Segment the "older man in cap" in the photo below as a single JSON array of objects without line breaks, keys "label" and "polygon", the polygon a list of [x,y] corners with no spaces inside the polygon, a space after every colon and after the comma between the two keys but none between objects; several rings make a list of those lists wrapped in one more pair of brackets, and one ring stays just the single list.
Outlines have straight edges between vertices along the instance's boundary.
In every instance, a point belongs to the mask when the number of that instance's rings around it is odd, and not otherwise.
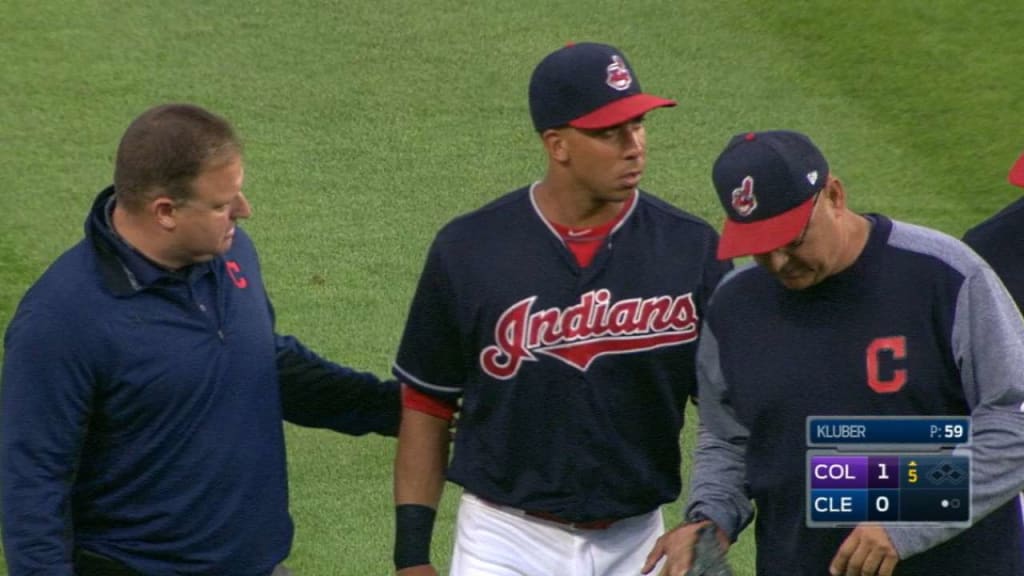
[{"label": "older man in cap", "polygon": [[[714,164],[713,181],[726,216],[718,257],[753,256],[754,262],[722,281],[706,313],[698,355],[700,426],[688,513],[692,523],[662,537],[650,559],[668,554],[667,574],[683,574],[692,563],[692,544],[697,528],[713,523],[724,540],[735,539],[751,518],[751,500],[756,503],[757,575],[888,575],[981,574],[1007,576],[1024,574],[1021,516],[1014,499],[1024,482],[1024,324],[994,271],[962,243],[936,231],[849,209],[845,188],[808,136],[786,130],[735,135]],[[863,523],[843,528],[808,528],[806,418],[819,415],[920,416],[969,415],[973,435],[968,449],[972,457],[971,525],[884,525]]]}]

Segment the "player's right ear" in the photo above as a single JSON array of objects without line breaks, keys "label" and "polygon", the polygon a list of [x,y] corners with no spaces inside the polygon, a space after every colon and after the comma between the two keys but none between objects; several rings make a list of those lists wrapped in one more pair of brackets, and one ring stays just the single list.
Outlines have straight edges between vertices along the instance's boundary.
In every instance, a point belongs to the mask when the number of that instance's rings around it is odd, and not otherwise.
[{"label": "player's right ear", "polygon": [[550,158],[558,162],[564,162],[568,160],[568,156],[567,141],[562,130],[556,129],[548,129],[541,133],[541,138],[545,148]]}]

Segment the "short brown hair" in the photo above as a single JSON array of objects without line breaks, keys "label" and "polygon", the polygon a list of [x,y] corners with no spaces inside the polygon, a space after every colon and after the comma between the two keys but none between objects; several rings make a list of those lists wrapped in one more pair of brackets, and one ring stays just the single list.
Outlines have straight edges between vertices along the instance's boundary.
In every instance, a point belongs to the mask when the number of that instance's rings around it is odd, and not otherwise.
[{"label": "short brown hair", "polygon": [[223,118],[198,106],[187,104],[164,104],[149,109],[136,118],[129,126],[122,137],[118,147],[114,175],[115,192],[118,202],[128,209],[137,209],[156,196],[167,196],[179,202],[187,200],[192,193],[192,183],[203,170],[229,161],[241,155],[242,146],[229,122]]}]

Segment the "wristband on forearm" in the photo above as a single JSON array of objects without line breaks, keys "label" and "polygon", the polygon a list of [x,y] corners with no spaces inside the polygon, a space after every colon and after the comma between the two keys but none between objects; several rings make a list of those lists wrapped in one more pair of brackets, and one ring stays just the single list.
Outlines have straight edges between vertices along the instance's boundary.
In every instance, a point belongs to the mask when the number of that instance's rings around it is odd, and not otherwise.
[{"label": "wristband on forearm", "polygon": [[430,547],[436,511],[428,506],[413,504],[404,504],[396,506],[396,513],[394,557],[394,563],[397,570],[430,563]]}]

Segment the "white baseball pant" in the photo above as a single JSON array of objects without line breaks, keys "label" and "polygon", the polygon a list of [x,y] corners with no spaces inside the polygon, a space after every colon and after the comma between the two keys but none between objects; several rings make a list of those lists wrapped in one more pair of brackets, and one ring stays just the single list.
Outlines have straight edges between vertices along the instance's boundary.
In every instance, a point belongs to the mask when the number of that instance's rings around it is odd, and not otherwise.
[{"label": "white baseball pant", "polygon": [[[486,502],[469,493],[464,493],[461,498],[457,518],[456,535],[450,576],[637,576],[655,542],[665,530],[661,509],[645,514],[620,520],[605,529],[597,530],[581,529],[527,515],[523,511]],[[653,573],[657,574],[661,567],[660,563]]]}]

